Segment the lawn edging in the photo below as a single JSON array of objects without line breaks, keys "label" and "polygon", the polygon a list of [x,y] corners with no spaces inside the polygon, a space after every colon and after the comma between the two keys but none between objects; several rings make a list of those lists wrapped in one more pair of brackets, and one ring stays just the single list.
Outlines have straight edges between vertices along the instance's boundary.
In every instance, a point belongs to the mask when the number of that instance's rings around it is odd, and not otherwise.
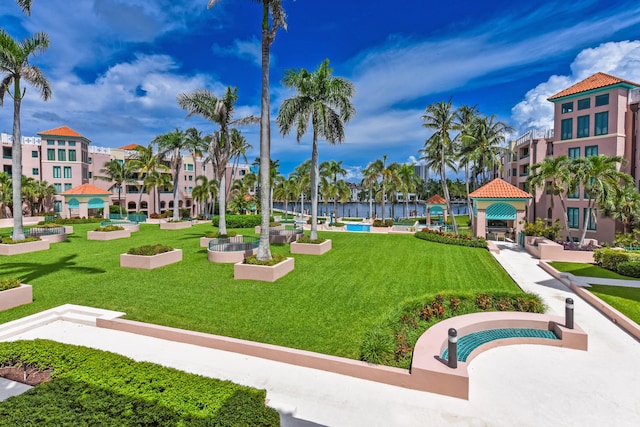
[{"label": "lawn edging", "polygon": [[46,240],[40,240],[38,241],[26,242],[22,243],[8,244],[0,244],[0,255],[9,256],[46,250],[50,249],[50,241]]},{"label": "lawn edging", "polygon": [[[614,323],[631,335],[640,341],[640,326],[632,320],[597,296],[587,290],[587,289],[580,285],[573,274],[560,272],[544,261],[540,261],[539,265],[552,276],[566,285],[576,294]],[[599,278],[593,278],[595,282]]]},{"label": "lawn edging", "polygon": [[153,255],[134,255],[125,253],[120,255],[120,266],[123,267],[149,270],[157,268],[182,261],[182,249],[174,249],[174,250]]},{"label": "lawn edging", "polygon": [[323,242],[319,243],[309,243],[291,242],[290,246],[290,250],[291,254],[319,255],[321,255],[327,252],[332,249],[332,243],[331,239],[328,239]]},{"label": "lawn edging", "polygon": [[131,231],[126,229],[125,230],[105,231],[87,231],[87,240],[105,241],[131,237]]},{"label": "lawn edging", "polygon": [[272,266],[252,264],[246,264],[242,261],[238,262],[234,264],[234,279],[239,280],[251,280],[273,282],[293,271],[295,264],[295,259],[288,257],[283,261]]},{"label": "lawn edging", "polygon": [[18,287],[14,288],[5,290],[0,292],[0,311],[6,310],[22,305],[31,303],[33,301],[32,292],[32,286],[27,284],[22,284]]}]

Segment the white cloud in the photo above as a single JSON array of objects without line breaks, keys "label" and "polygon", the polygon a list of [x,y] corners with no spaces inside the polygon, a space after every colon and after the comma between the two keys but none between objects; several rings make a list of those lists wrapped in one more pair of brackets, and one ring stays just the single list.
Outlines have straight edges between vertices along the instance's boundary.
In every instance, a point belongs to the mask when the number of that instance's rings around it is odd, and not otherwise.
[{"label": "white cloud", "polygon": [[248,60],[259,67],[261,66],[261,41],[254,37],[249,40],[235,40],[232,46],[227,47],[223,47],[215,43],[212,47],[213,52],[217,54],[236,57],[244,60]]},{"label": "white cloud", "polygon": [[512,108],[512,118],[519,130],[523,132],[529,129],[548,129],[553,128],[553,104],[547,100],[550,96],[598,72],[604,72],[634,82],[640,82],[640,41],[605,42],[596,47],[582,50],[571,64],[571,75],[565,76],[552,75],[546,82],[541,83],[526,93],[524,99]]}]

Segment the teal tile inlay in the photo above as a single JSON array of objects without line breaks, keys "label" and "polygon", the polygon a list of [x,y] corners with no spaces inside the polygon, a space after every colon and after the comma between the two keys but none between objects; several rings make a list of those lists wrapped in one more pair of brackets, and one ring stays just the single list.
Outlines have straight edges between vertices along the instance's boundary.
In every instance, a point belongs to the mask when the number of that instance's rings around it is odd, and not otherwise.
[{"label": "teal tile inlay", "polygon": [[[523,337],[532,338],[559,339],[552,331],[526,328],[505,328],[501,329],[495,329],[476,332],[458,338],[458,361],[465,362],[472,351],[481,345],[498,339],[509,338],[516,338]],[[448,348],[442,353],[442,359],[448,360]]]}]

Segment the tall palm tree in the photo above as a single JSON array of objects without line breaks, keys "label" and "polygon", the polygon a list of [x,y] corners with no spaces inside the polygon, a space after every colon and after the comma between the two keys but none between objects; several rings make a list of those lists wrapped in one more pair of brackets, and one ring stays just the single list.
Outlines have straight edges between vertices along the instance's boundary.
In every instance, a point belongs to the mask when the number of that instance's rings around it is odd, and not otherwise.
[{"label": "tall palm tree", "polygon": [[582,158],[573,158],[569,166],[573,173],[575,181],[583,186],[584,192],[587,199],[586,215],[584,215],[579,246],[582,247],[585,238],[588,225],[590,221],[597,225],[597,216],[595,212],[596,206],[606,206],[608,200],[614,197],[615,193],[622,191],[623,185],[633,185],[633,178],[627,174],[618,170],[618,167],[624,162],[624,158],[620,156],[614,156],[599,155]]},{"label": "tall palm tree", "polygon": [[219,190],[218,183],[215,179],[210,180],[204,175],[198,175],[196,180],[199,184],[194,187],[192,193],[194,201],[203,203],[201,213],[205,213],[212,214],[215,198]]},{"label": "tall palm tree", "polygon": [[93,176],[96,179],[113,183],[109,188],[109,191],[116,189],[118,193],[118,202],[120,214],[122,216],[122,206],[121,197],[123,185],[130,183],[137,184],[137,181],[133,178],[136,167],[134,163],[126,159],[123,161],[117,159],[113,159],[103,165],[105,166],[99,171],[102,175]]},{"label": "tall palm tree", "polygon": [[380,198],[382,214],[381,218],[384,223],[385,217],[385,200],[389,186],[398,185],[401,183],[395,171],[395,164],[386,165],[387,155],[383,155],[383,159],[377,159],[369,164],[365,170],[364,175],[365,177],[363,183],[368,187],[372,187],[376,181],[380,184]]},{"label": "tall palm tree", "polygon": [[417,190],[419,179],[418,175],[415,172],[413,165],[406,164],[402,164],[397,168],[396,173],[401,183],[400,187],[400,191],[402,192],[405,203],[405,216],[409,218],[409,193],[415,193]]},{"label": "tall palm tree", "polygon": [[146,176],[156,171],[163,172],[168,172],[169,168],[160,161],[158,157],[154,152],[154,146],[152,142],[146,147],[140,146],[136,146],[132,155],[129,159],[132,163],[133,167],[138,171],[138,180],[143,182],[139,186],[138,214],[139,213],[143,191],[142,188],[146,185],[145,180]]},{"label": "tall palm tree", "polygon": [[[345,180],[340,179],[335,184],[335,201],[343,204],[349,201],[351,197],[351,189]],[[335,210],[337,215],[338,210],[336,204]],[[344,216],[344,205],[342,210]]]},{"label": "tall palm tree", "polygon": [[17,4],[23,11],[25,13],[30,16],[31,8],[33,0],[16,0],[17,2]]},{"label": "tall palm tree", "polygon": [[422,117],[424,127],[434,132],[425,142],[422,152],[428,160],[431,160],[431,165],[439,170],[444,196],[446,201],[447,207],[452,219],[453,233],[458,234],[457,224],[453,213],[450,194],[448,189],[446,173],[447,167],[451,165],[454,157],[454,142],[451,137],[450,132],[459,130],[459,125],[456,121],[456,116],[452,105],[452,101],[450,98],[448,102],[441,101],[428,105],[425,110],[425,114]]},{"label": "tall palm tree", "polygon": [[310,185],[311,164],[311,160],[306,160],[295,168],[292,174],[296,179],[297,184],[296,185],[297,194],[295,195],[300,197],[301,204],[300,211],[301,219],[304,214],[304,199],[305,195],[309,189]]},{"label": "tall palm tree", "polygon": [[10,203],[12,191],[12,179],[10,175],[5,172],[0,172],[0,219],[5,217],[6,209]]},{"label": "tall palm tree", "polygon": [[456,110],[457,121],[460,127],[460,132],[456,138],[458,138],[458,159],[459,165],[464,168],[467,206],[467,210],[471,228],[473,229],[474,220],[470,196],[470,177],[469,175],[470,169],[477,161],[477,152],[475,148],[472,126],[475,120],[477,120],[480,113],[477,106],[462,105]]},{"label": "tall palm tree", "polygon": [[218,193],[220,214],[219,229],[220,234],[226,234],[226,203],[225,199],[227,194],[226,183],[226,168],[233,153],[230,133],[233,133],[236,139],[241,137],[239,131],[230,126],[257,123],[258,119],[254,116],[250,116],[236,120],[232,119],[237,99],[237,88],[227,87],[223,96],[219,98],[214,94],[206,89],[202,89],[189,93],[178,94],[177,101],[180,107],[188,111],[188,116],[199,115],[220,126],[220,130],[213,133],[207,150],[208,154],[207,160],[212,163],[214,175],[220,184],[220,189]]},{"label": "tall palm tree", "polygon": [[[546,157],[542,162],[532,165],[530,169],[530,174],[527,178],[527,182],[530,188],[534,190],[542,188],[547,188],[551,194],[550,203],[552,211],[554,207],[554,196],[558,197],[560,201],[563,214],[562,215],[563,224],[566,230],[569,241],[572,241],[571,232],[568,222],[568,212],[565,200],[566,194],[572,179],[569,167],[570,161],[566,155],[555,157]],[[576,186],[574,182],[572,186]]]},{"label": "tall palm tree", "polygon": [[34,194],[35,204],[35,212],[44,212],[44,203],[48,197],[56,194],[54,186],[50,184],[46,181],[36,181]]},{"label": "tall palm tree", "polygon": [[474,157],[479,168],[482,174],[482,180],[485,184],[488,180],[487,171],[497,165],[502,170],[503,166],[500,157],[508,151],[504,145],[507,135],[515,130],[502,121],[496,121],[495,115],[487,117],[478,117],[471,121],[471,132],[469,135],[472,141],[473,150],[475,153]]},{"label": "tall palm tree", "polygon": [[279,175],[276,179],[274,190],[274,198],[278,200],[284,200],[285,219],[288,217],[288,212],[289,200],[295,199],[296,195],[296,178],[292,176],[286,179],[283,175]]},{"label": "tall palm tree", "polygon": [[640,195],[633,185],[626,185],[619,191],[614,192],[613,197],[607,199],[602,207],[602,214],[607,217],[613,218],[622,222],[624,229],[624,233],[631,233],[634,225],[640,220]]},{"label": "tall palm tree", "polygon": [[[269,186],[270,174],[270,104],[269,84],[270,50],[271,45],[275,39],[278,28],[282,27],[286,30],[286,16],[281,4],[281,0],[253,0],[262,5],[261,36],[261,88],[260,145],[260,156],[261,160],[260,177],[261,195],[260,206],[265,207],[269,205],[270,188]],[[269,241],[269,231],[270,215],[266,209],[261,209],[261,229],[260,240],[256,259],[263,261],[268,261],[272,259]],[[221,0],[209,0],[208,7],[210,8]]]},{"label": "tall palm tree", "polygon": [[340,143],[344,141],[344,126],[355,114],[355,109],[350,99],[355,95],[355,88],[353,84],[344,78],[332,76],[332,70],[329,66],[329,60],[324,60],[315,72],[310,72],[303,68],[299,70],[287,70],[282,81],[284,86],[297,92],[293,97],[283,101],[276,120],[283,135],[287,135],[295,125],[298,143],[308,128],[310,121],[313,129],[311,164],[312,217],[310,239],[317,239],[317,209],[319,168],[318,161],[318,137],[324,138],[330,144]]},{"label": "tall palm tree", "polygon": [[3,106],[4,98],[7,93],[13,98],[12,173],[13,203],[14,207],[14,220],[13,233],[14,239],[21,240],[25,238],[23,224],[21,189],[22,166],[21,125],[20,118],[22,101],[27,90],[20,85],[22,79],[38,90],[42,99],[46,102],[51,96],[51,88],[49,82],[39,68],[29,63],[29,58],[45,51],[49,45],[49,37],[44,33],[37,33],[19,42],[15,40],[4,30],[0,28],[0,75],[2,79],[0,83],[0,107]]},{"label": "tall palm tree", "polygon": [[338,191],[338,175],[344,175],[348,172],[342,166],[342,161],[329,160],[321,163],[319,167],[320,173],[330,178],[332,186],[336,187],[336,197],[334,197],[334,212],[337,217],[337,207],[338,199],[337,195]]},{"label": "tall palm tree", "polygon": [[[241,158],[245,166],[248,162],[247,157],[246,158],[247,151],[251,149],[252,145],[248,143],[245,137],[236,129],[232,129],[230,137],[231,143],[231,156],[233,159],[232,172],[231,176],[236,180],[236,174],[240,160]],[[229,185],[227,191],[227,195],[228,197],[231,187]]]}]

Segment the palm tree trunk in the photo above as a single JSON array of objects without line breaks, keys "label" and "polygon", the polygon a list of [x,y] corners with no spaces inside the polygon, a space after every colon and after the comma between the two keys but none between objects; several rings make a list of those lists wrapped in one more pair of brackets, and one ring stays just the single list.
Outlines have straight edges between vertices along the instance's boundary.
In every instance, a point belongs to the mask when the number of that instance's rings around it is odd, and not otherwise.
[{"label": "palm tree trunk", "polygon": [[226,167],[222,171],[220,178],[220,186],[221,188],[219,192],[219,234],[227,235],[226,220],[226,202],[225,198],[226,192],[225,193],[226,183]]},{"label": "palm tree trunk", "polygon": [[454,233],[458,234],[457,226],[453,212],[448,186],[446,180],[446,173],[444,161],[443,157],[440,174],[441,174],[442,186],[449,214],[451,216],[453,229]]},{"label": "palm tree trunk", "polygon": [[568,222],[568,211],[565,202],[564,198],[560,193],[559,197],[561,204],[561,205],[563,212],[563,220],[565,228],[567,231],[567,235],[569,242],[570,240],[571,243],[572,239],[570,228]]},{"label": "palm tree trunk", "polygon": [[369,188],[369,217],[372,218],[373,218],[373,205],[372,194],[372,190],[373,189]]},{"label": "palm tree trunk", "polygon": [[469,178],[469,174],[468,165],[465,164],[465,182],[466,186],[467,202],[467,207],[468,215],[470,222],[471,229],[474,230],[474,222],[475,220],[472,214],[472,209],[471,200],[469,196],[470,192]]},{"label": "palm tree trunk", "polygon": [[384,181],[384,177],[382,180],[381,193],[381,206],[382,212],[381,219],[384,224],[385,216],[385,200],[386,190]]},{"label": "palm tree trunk", "polygon": [[316,130],[314,126],[313,133],[311,164],[311,223],[310,240],[318,240],[317,229],[317,218],[318,196],[318,181],[319,171],[318,158],[317,135]]},{"label": "palm tree trunk", "polygon": [[176,165],[174,169],[175,174],[173,184],[174,188],[173,195],[174,206],[173,211],[173,221],[177,221],[180,219],[179,212],[179,187],[178,189],[179,176],[181,168],[181,161],[180,154],[179,150],[175,150],[174,153]]},{"label": "palm tree trunk", "polygon": [[22,157],[21,134],[20,116],[21,104],[21,95],[19,81],[19,77],[14,79],[14,104],[13,127],[12,162],[12,184],[13,192],[12,196],[13,204],[13,240],[25,240],[23,224],[22,205]]}]

